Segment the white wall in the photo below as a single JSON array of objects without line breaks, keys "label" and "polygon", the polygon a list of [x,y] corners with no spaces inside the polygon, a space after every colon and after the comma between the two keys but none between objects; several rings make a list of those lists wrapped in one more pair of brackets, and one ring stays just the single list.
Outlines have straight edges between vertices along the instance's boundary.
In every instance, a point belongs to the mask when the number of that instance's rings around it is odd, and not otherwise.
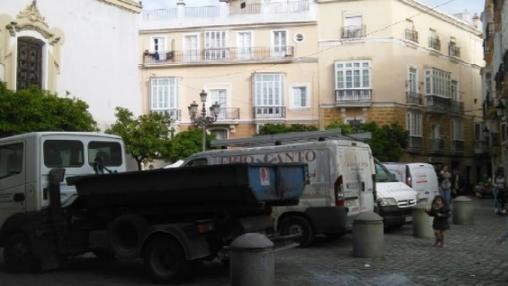
[{"label": "white wall", "polygon": [[[137,35],[139,15],[123,9],[95,0],[74,0],[70,1],[52,0],[38,0],[37,6],[50,28],[57,28],[63,31],[64,39],[61,52],[60,73],[57,79],[57,91],[59,95],[65,96],[66,92],[87,102],[90,107],[90,111],[101,128],[106,128],[108,124],[114,122],[114,107],[121,106],[128,108],[136,114],[140,114],[142,105],[138,76],[138,59],[142,56],[138,55],[138,44]],[[28,5],[33,1],[30,0],[18,0],[14,1],[0,1],[0,14],[6,13],[13,18]]]}]

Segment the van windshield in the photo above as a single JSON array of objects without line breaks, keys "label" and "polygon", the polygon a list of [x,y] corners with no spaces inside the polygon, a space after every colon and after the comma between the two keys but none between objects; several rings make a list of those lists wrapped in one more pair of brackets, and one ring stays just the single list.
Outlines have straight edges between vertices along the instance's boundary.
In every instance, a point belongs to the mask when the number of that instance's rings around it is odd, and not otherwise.
[{"label": "van windshield", "polygon": [[376,177],[376,182],[397,182],[397,181],[394,175],[388,171],[388,169],[383,165],[379,162],[376,161],[375,164],[376,170],[376,174],[375,179]]}]

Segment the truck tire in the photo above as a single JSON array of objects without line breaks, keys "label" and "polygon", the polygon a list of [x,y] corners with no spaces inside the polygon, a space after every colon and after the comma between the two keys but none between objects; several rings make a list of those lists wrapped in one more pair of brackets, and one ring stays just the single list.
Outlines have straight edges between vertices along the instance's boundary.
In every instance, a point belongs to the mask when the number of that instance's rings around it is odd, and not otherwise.
[{"label": "truck tire", "polygon": [[149,233],[150,227],[146,220],[140,216],[132,214],[125,214],[118,217],[112,221],[109,227],[110,239],[111,247],[115,255],[121,258],[130,258],[137,257],[140,253],[145,237]]},{"label": "truck tire", "polygon": [[8,272],[17,273],[30,272],[34,272],[40,270],[41,263],[34,253],[32,245],[29,239],[25,234],[20,232],[11,234],[7,238],[4,247],[4,261]]},{"label": "truck tire", "polygon": [[301,234],[300,238],[295,240],[300,244],[301,247],[305,247],[309,246],[312,242],[314,238],[314,232],[312,226],[308,220],[304,217],[300,216],[295,216],[291,215],[283,218],[280,223],[279,231],[282,235],[295,234]]},{"label": "truck tire", "polygon": [[153,238],[148,241],[143,255],[145,264],[151,273],[157,281],[161,282],[178,283],[190,277],[191,262],[186,260],[183,248],[181,246],[176,240],[168,236],[164,236],[160,235]]}]

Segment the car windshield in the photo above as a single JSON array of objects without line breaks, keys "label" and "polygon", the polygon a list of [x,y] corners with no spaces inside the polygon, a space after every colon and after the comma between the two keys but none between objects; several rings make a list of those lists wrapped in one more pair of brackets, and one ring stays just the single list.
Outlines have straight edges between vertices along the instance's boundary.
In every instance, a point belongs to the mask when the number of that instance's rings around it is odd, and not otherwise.
[{"label": "car windshield", "polygon": [[394,175],[388,171],[388,170],[384,165],[379,162],[376,161],[375,164],[376,170],[376,174],[375,179],[376,177],[376,182],[397,182],[397,181]]}]

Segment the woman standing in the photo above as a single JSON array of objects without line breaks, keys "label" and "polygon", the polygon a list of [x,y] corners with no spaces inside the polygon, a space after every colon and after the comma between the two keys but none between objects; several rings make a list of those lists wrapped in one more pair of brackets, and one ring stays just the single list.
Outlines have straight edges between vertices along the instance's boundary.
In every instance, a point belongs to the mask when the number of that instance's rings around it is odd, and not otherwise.
[{"label": "woman standing", "polygon": [[426,210],[426,211],[430,216],[434,217],[433,223],[433,227],[436,240],[435,246],[443,248],[444,243],[444,231],[450,228],[448,221],[449,213],[449,209],[443,197],[438,195],[432,200],[431,208]]},{"label": "woman standing", "polygon": [[441,172],[440,171],[441,181],[441,186],[440,184],[441,190],[441,195],[448,206],[451,202],[451,174],[448,170],[448,166],[444,166]]}]

